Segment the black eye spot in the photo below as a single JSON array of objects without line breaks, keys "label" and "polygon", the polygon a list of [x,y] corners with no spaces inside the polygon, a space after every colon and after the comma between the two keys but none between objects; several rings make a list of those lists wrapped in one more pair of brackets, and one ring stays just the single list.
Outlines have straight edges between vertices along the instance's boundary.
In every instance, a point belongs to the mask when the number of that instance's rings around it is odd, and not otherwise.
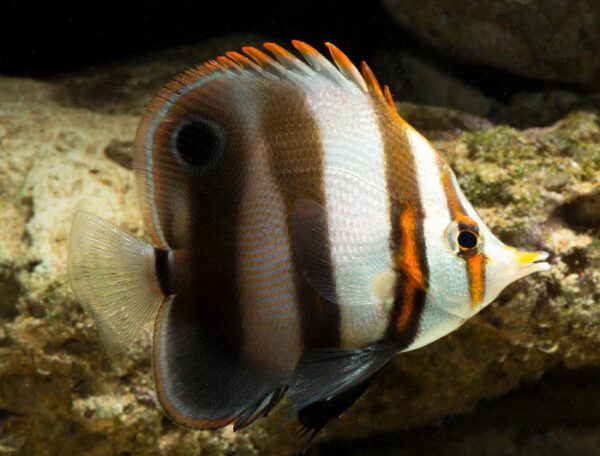
[{"label": "black eye spot", "polygon": [[183,164],[202,170],[208,169],[215,165],[224,152],[226,143],[226,134],[224,128],[217,123],[211,120],[198,117],[189,120],[174,132],[173,145],[175,153],[179,160]]},{"label": "black eye spot", "polygon": [[464,230],[459,232],[457,240],[460,248],[467,250],[476,247],[478,242],[478,238],[476,234],[471,231]]}]

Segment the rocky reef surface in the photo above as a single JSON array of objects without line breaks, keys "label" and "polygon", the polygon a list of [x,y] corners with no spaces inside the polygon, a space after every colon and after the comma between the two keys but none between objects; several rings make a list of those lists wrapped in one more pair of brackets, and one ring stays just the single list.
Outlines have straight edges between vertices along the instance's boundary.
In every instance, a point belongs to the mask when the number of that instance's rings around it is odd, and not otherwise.
[{"label": "rocky reef surface", "polygon": [[467,0],[383,0],[384,5],[394,19],[402,28],[454,60],[482,66],[487,65],[523,76],[549,81],[581,85],[596,88],[600,88],[600,4],[594,0],[549,0],[541,2],[533,0],[493,0],[482,2]]},{"label": "rocky reef surface", "polygon": [[[600,351],[600,113],[592,107],[580,107],[553,123],[520,130],[459,111],[399,103],[400,113],[429,138],[454,168],[467,195],[500,238],[516,246],[551,251],[553,269],[512,284],[495,302],[453,334],[422,349],[396,357],[356,406],[324,431],[314,453],[373,454],[369,442],[380,448],[377,454],[536,454],[600,454],[598,391]],[[192,48],[154,55],[136,62],[46,81],[0,77],[0,454],[71,455],[139,455],[296,454],[302,449],[295,437],[296,424],[277,413],[236,434],[230,428],[215,432],[183,430],[166,420],[156,404],[146,336],[125,355],[112,359],[104,352],[92,323],[75,301],[66,279],[66,255],[70,221],[76,209],[86,209],[104,217],[137,236],[146,237],[137,204],[131,167],[132,141],[140,113],[150,96],[177,71],[216,53],[260,40],[256,38],[235,37]],[[430,434],[453,443],[434,449]],[[538,434],[524,434],[534,424]],[[443,419],[447,426],[435,427]]]}]

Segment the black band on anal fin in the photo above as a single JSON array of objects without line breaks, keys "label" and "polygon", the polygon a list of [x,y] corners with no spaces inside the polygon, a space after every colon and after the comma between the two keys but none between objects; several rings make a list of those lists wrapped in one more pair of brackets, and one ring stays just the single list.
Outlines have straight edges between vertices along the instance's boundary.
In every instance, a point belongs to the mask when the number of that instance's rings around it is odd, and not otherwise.
[{"label": "black band on anal fin", "polygon": [[325,426],[330,421],[337,418],[355,403],[362,395],[380,371],[378,371],[369,377],[364,381],[335,396],[328,400],[324,400],[313,403],[298,411],[297,416],[302,427],[299,433],[299,437],[302,437],[308,433],[312,432],[305,444],[304,449],[305,453],[314,438]]}]

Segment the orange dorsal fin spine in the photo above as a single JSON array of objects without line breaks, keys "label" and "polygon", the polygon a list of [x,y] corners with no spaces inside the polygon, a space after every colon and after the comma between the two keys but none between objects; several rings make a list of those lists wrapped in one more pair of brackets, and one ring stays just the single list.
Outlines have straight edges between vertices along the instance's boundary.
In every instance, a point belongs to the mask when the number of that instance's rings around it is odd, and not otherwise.
[{"label": "orange dorsal fin spine", "polygon": [[384,85],[384,96],[390,108],[396,111],[396,109],[395,104],[388,85]]},{"label": "orange dorsal fin spine", "polygon": [[318,73],[324,77],[335,83],[335,84],[348,90],[353,90],[358,86],[345,76],[333,63],[311,46],[303,42],[297,40],[293,40],[292,43],[294,46],[302,55],[311,67]]},{"label": "orange dorsal fin spine", "polygon": [[285,71],[285,67],[280,64],[277,60],[258,49],[254,47],[245,47],[241,49],[248,55],[259,65],[264,69],[270,69],[274,70],[279,73]]},{"label": "orange dorsal fin spine", "polygon": [[257,72],[261,68],[252,60],[242,54],[234,51],[226,52],[227,57],[237,63],[241,68],[257,70]]},{"label": "orange dorsal fin spine", "polygon": [[222,65],[224,68],[234,70],[239,70],[241,66],[231,59],[225,56],[218,56],[217,59],[218,63]]},{"label": "orange dorsal fin spine", "polygon": [[375,95],[382,100],[385,100],[383,92],[379,83],[370,68],[365,61],[361,61],[361,66],[362,74],[364,79],[367,84],[369,91]]},{"label": "orange dorsal fin spine", "polygon": [[325,44],[329,50],[333,60],[341,73],[358,86],[362,90],[366,92],[368,90],[367,85],[360,73],[348,57],[332,43],[326,42]]},{"label": "orange dorsal fin spine", "polygon": [[170,93],[182,89],[187,85],[209,74],[216,72],[232,73],[237,72],[249,72],[262,75],[270,79],[277,78],[287,78],[298,81],[306,81],[305,77],[311,77],[318,74],[347,90],[359,90],[364,93],[368,93],[387,104],[396,116],[400,117],[396,109],[390,90],[387,85],[381,86],[369,66],[363,60],[359,71],[345,53],[331,43],[325,42],[331,56],[332,62],[313,47],[299,40],[292,40],[292,45],[301,55],[303,59],[293,54],[284,48],[272,42],[263,43],[264,48],[269,54],[255,47],[243,47],[241,52],[229,51],[224,55],[208,61],[182,73],[165,87],[162,92],[165,97]]},{"label": "orange dorsal fin spine", "polygon": [[314,72],[309,66],[290,52],[284,48],[274,43],[267,42],[263,45],[265,49],[272,53],[277,60],[285,67],[303,74],[310,74]]}]

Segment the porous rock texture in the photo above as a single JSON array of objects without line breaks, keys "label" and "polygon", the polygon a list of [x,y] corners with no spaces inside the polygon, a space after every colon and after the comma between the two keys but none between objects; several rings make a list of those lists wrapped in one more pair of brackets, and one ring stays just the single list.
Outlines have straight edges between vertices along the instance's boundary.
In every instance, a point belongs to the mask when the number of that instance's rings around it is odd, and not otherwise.
[{"label": "porous rock texture", "polygon": [[406,31],[445,55],[451,60],[458,60],[480,66],[487,65],[520,75],[548,81],[576,84],[589,87],[600,88],[600,3],[594,0],[496,0],[486,1],[464,0],[383,0],[383,4],[395,21]]},{"label": "porous rock texture", "polygon": [[[0,454],[71,455],[139,455],[295,454],[302,449],[295,437],[296,423],[279,412],[236,434],[229,428],[218,431],[193,431],[177,427],[165,419],[158,406],[151,375],[147,336],[120,357],[110,358],[103,349],[91,321],[78,306],[68,285],[65,268],[70,221],[76,208],[96,213],[134,234],[148,240],[137,205],[131,166],[132,142],[141,109],[157,89],[177,71],[216,52],[238,48],[250,39],[234,37],[183,51],[155,55],[142,61],[48,81],[0,78]],[[472,412],[478,404],[534,381],[559,367],[568,373],[600,366],[600,114],[592,109],[573,112],[554,124],[520,131],[455,111],[399,103],[399,111],[432,141],[456,171],[465,192],[491,227],[503,240],[521,247],[550,251],[553,269],[514,283],[490,306],[450,336],[417,351],[397,356],[370,388],[364,398],[322,433],[321,442],[350,442],[373,435],[387,436],[422,426],[433,426],[445,417]],[[563,437],[591,448],[594,437]],[[420,454],[418,441],[401,454]],[[499,449],[508,437],[494,435],[493,444]],[[490,443],[482,438],[469,443],[483,448]]]}]

